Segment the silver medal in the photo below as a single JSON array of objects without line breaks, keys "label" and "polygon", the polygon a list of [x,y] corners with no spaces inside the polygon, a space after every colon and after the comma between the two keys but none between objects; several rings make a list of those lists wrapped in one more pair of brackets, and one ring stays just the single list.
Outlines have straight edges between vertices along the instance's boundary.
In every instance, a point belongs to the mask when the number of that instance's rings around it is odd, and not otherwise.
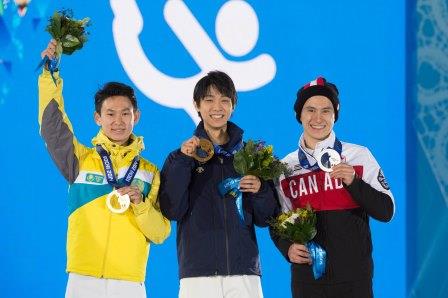
[{"label": "silver medal", "polygon": [[333,167],[341,162],[341,158],[339,154],[336,150],[329,148],[323,150],[319,153],[317,157],[317,161],[319,168],[326,172],[331,172],[333,171]]}]

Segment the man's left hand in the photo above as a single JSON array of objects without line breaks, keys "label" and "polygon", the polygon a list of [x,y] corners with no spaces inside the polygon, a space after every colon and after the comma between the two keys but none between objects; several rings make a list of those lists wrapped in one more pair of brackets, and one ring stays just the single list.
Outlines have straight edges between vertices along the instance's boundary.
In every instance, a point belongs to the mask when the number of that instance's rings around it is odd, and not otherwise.
[{"label": "man's left hand", "polygon": [[342,179],[343,183],[347,185],[351,185],[355,177],[355,171],[353,167],[345,163],[341,163],[337,165],[335,165],[332,169],[334,170],[330,173],[330,177],[333,178],[338,179]]},{"label": "man's left hand", "polygon": [[134,185],[129,186],[123,187],[117,190],[120,195],[123,195],[128,194],[130,198],[130,200],[133,204],[137,204],[141,203],[143,199],[143,195],[138,187]]},{"label": "man's left hand", "polygon": [[256,193],[260,190],[261,184],[261,182],[259,178],[255,176],[251,175],[247,175],[243,177],[242,178],[240,182],[240,191],[243,192],[247,192]]}]

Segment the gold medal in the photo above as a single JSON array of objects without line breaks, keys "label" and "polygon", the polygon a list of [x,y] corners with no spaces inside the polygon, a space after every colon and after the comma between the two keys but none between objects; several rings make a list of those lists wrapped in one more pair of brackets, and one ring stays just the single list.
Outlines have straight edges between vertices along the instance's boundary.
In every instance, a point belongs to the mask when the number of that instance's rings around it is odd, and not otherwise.
[{"label": "gold medal", "polygon": [[204,163],[211,159],[214,154],[214,150],[213,143],[206,139],[201,138],[203,139],[200,139],[199,145],[193,153],[192,157],[199,161],[199,162]]}]

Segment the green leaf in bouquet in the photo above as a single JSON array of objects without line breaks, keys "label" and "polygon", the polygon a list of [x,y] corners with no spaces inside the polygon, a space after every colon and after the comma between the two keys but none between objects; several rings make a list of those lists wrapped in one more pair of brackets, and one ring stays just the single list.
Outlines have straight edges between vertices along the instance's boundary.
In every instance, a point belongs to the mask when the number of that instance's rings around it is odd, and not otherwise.
[{"label": "green leaf in bouquet", "polygon": [[248,168],[244,154],[241,150],[234,155],[234,157],[233,164],[236,171],[238,173],[241,175],[246,175]]},{"label": "green leaf in bouquet", "polygon": [[73,54],[76,50],[80,49],[81,47],[79,44],[78,46],[70,47],[63,47],[63,54],[69,55]]},{"label": "green leaf in bouquet", "polygon": [[273,159],[269,157],[267,157],[261,161],[261,166],[264,168],[270,167],[268,166],[272,163]]},{"label": "green leaf in bouquet", "polygon": [[52,35],[53,38],[57,40],[59,40],[61,37],[61,17],[59,13],[57,12],[55,12],[50,23],[50,28]]},{"label": "green leaf in bouquet", "polygon": [[70,34],[67,34],[62,41],[62,46],[65,47],[71,48],[72,47],[78,46],[80,43],[79,39],[75,37]]},{"label": "green leaf in bouquet", "polygon": [[84,28],[89,25],[90,19],[86,18],[79,20],[73,19],[73,12],[69,9],[68,9],[57,12],[56,11],[50,19],[49,23],[46,29],[58,43],[57,55],[66,54],[70,55],[75,51],[81,49],[87,40],[87,34]]},{"label": "green leaf in bouquet", "polygon": [[248,154],[249,154],[253,153],[255,150],[255,145],[253,141],[251,140],[250,140],[245,144],[244,149]]},{"label": "green leaf in bouquet", "polygon": [[254,159],[252,155],[247,155],[246,162],[249,170],[251,169],[255,169],[256,167],[255,162],[257,161],[255,160]]},{"label": "green leaf in bouquet", "polygon": [[91,19],[87,17],[79,21],[79,23],[81,27],[85,27],[89,24],[90,20]]}]

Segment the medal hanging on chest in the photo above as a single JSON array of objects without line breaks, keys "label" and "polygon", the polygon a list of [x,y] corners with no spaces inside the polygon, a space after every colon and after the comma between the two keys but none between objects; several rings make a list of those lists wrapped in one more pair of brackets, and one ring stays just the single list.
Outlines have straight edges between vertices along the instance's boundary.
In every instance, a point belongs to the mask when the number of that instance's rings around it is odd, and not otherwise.
[{"label": "medal hanging on chest", "polygon": [[107,198],[106,199],[106,205],[109,209],[111,212],[119,214],[123,213],[129,208],[130,204],[130,198],[128,194],[122,195],[120,195],[116,189],[115,190],[108,194]]},{"label": "medal hanging on chest", "polygon": [[323,150],[318,154],[317,159],[317,163],[320,169],[326,172],[332,172],[333,170],[333,166],[337,165],[341,162],[341,158],[339,153],[336,150],[329,148]]},{"label": "medal hanging on chest", "polygon": [[132,181],[136,175],[139,165],[140,160],[139,156],[135,156],[132,162],[125,175],[122,183],[118,183],[117,179],[112,166],[112,161],[108,153],[101,145],[97,145],[96,149],[101,158],[105,172],[106,179],[109,185],[110,185],[115,189],[110,193],[109,193],[106,199],[106,205],[111,212],[119,214],[123,213],[129,208],[130,204],[130,198],[128,194],[120,195],[117,190],[122,187],[131,185]]},{"label": "medal hanging on chest", "polygon": [[316,157],[312,156],[312,158],[316,160],[316,164],[312,165],[311,166],[309,162],[305,152],[300,146],[298,153],[299,163],[302,168],[312,171],[319,169],[326,172],[331,172],[333,171],[332,167],[342,162],[341,161],[342,143],[336,138],[334,143],[333,148],[327,148],[318,153]]}]

